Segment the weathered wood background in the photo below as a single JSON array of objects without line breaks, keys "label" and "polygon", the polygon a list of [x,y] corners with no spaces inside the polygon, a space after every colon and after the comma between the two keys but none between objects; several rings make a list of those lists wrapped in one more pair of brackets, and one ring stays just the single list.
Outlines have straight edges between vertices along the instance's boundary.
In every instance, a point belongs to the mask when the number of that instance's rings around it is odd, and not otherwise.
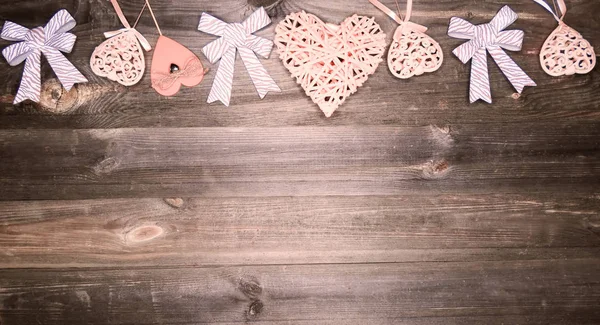
[{"label": "weathered wood background", "polygon": [[[58,8],[66,8],[76,17],[78,42],[68,57],[91,81],[66,94],[56,83],[47,63],[43,64],[44,91],[41,104],[11,105],[23,67],[0,63],[0,236],[0,324],[182,324],[255,322],[259,324],[600,324],[600,66],[587,75],[552,78],[539,68],[538,50],[557,23],[541,7],[528,0],[417,0],[412,20],[426,26],[445,51],[445,63],[438,72],[403,81],[394,78],[383,63],[360,90],[327,120],[292,79],[275,54],[262,62],[282,89],[260,101],[241,62],[237,60],[231,107],[205,103],[216,69],[201,55],[201,48],[215,37],[195,31],[202,10],[228,21],[240,21],[260,4],[266,4],[275,23],[290,12],[304,9],[335,23],[354,13],[375,16],[390,40],[396,24],[366,1],[266,0],[173,1],[152,0],[163,33],[191,48],[212,70],[200,86],[184,89],[174,98],[161,97],[150,88],[149,69],[140,84],[127,88],[93,75],[87,62],[104,31],[121,28],[109,1],[102,0],[0,1],[0,18],[32,27],[44,24]],[[509,4],[521,17],[512,27],[526,30],[523,51],[510,54],[539,85],[518,96],[493,63],[489,62],[494,104],[468,104],[469,69],[450,54],[462,41],[445,36],[450,16],[461,16],[477,24],[489,21],[503,4]],[[600,1],[571,0],[565,21],[584,35],[600,54]],[[148,14],[138,28],[153,43],[158,37]],[[125,14],[132,20],[143,4],[141,0],[121,1]],[[273,25],[258,34],[273,37]]]}]

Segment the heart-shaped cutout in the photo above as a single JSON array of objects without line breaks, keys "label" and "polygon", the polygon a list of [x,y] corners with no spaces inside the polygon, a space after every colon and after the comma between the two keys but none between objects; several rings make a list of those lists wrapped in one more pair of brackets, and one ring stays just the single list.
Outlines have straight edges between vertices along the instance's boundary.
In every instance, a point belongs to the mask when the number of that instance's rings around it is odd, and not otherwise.
[{"label": "heart-shaped cutout", "polygon": [[596,59],[594,49],[587,40],[582,37],[580,33],[563,23],[560,23],[558,27],[551,33],[545,42],[540,52],[540,62],[544,71],[550,75],[555,76],[578,74],[585,74],[591,71],[595,67]]},{"label": "heart-shaped cutout", "polygon": [[110,80],[115,81],[125,86],[130,86],[139,82],[143,75],[145,70],[145,63],[144,54],[140,45],[133,31],[130,30],[108,39],[95,48],[90,60],[90,65],[94,73],[99,76],[108,78]]},{"label": "heart-shaped cutout", "polygon": [[284,65],[305,91],[308,96],[314,101],[328,118],[336,109],[367,80],[369,75],[375,71],[381,61],[385,48],[385,35],[373,18],[355,15],[347,18],[339,25],[326,24],[317,17],[304,11],[290,14],[276,26],[275,42]]},{"label": "heart-shaped cutout", "polygon": [[152,87],[160,94],[164,96],[172,96],[178,92],[182,84],[186,86],[191,87],[199,84],[203,79],[205,71],[198,57],[186,47],[175,41],[167,37],[161,35],[157,41],[152,59],[151,74]]},{"label": "heart-shaped cutout", "polygon": [[435,40],[426,34],[399,26],[396,30],[392,43],[390,46],[387,57],[388,63],[388,67],[393,75],[399,78],[406,79],[411,77],[420,75],[426,72],[434,72],[442,65],[443,59],[443,53],[441,48]]}]

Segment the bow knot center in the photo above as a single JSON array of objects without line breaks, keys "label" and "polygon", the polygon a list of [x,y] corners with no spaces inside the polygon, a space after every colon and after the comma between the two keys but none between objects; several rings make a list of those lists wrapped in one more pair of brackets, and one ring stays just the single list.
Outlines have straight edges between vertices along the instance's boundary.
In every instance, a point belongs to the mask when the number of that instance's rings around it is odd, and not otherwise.
[{"label": "bow knot center", "polygon": [[485,47],[496,44],[497,34],[498,36],[498,31],[490,24],[484,24],[475,26],[474,33],[474,39],[480,47]]},{"label": "bow knot center", "polygon": [[245,45],[247,37],[250,35],[245,29],[242,24],[238,23],[231,23],[225,28],[223,36],[225,40],[226,40],[231,44],[237,47],[241,47],[241,46]]},{"label": "bow knot center", "polygon": [[45,37],[44,28],[42,27],[37,27],[32,29],[26,34],[25,38],[27,42],[37,48],[42,48],[45,44]]}]

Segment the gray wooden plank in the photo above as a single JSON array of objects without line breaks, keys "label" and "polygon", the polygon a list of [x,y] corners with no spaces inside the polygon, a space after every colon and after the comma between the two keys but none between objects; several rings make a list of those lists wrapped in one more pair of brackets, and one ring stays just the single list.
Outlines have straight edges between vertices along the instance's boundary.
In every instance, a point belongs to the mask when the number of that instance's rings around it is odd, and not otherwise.
[{"label": "gray wooden plank", "polygon": [[[90,53],[103,39],[102,32],[120,27],[109,2],[95,0],[89,2],[69,1],[55,1],[38,6],[38,1],[23,1],[18,4],[0,5],[0,18],[17,20],[27,25],[42,24],[55,9],[66,6],[80,22],[75,31],[79,38],[76,49],[68,56],[92,81],[77,87],[73,93],[65,94],[51,86],[44,92],[48,99],[42,106],[29,103],[15,106],[11,104],[23,68],[0,65],[0,73],[6,77],[0,98],[0,128],[108,128],[131,127],[196,127],[213,126],[260,127],[311,125],[387,125],[392,124],[408,126],[447,123],[474,123],[527,122],[563,120],[597,120],[600,94],[598,67],[591,74],[556,78],[545,75],[538,63],[539,48],[556,25],[552,17],[532,1],[482,1],[475,4],[467,1],[441,2],[433,0],[421,1],[415,6],[414,21],[429,26],[429,34],[438,40],[445,52],[446,62],[438,72],[406,80],[394,79],[384,62],[361,90],[347,101],[332,118],[326,120],[289,75],[275,53],[267,60],[261,60],[283,91],[279,94],[271,93],[263,100],[259,99],[240,59],[236,64],[236,74],[231,108],[226,108],[219,104],[207,105],[206,100],[217,65],[207,64],[212,70],[204,82],[196,87],[183,90],[174,98],[162,98],[149,86],[149,67],[141,84],[127,88],[94,76],[88,66]],[[468,104],[469,65],[462,65],[450,52],[462,41],[446,37],[447,22],[452,15],[469,18],[475,23],[482,23],[490,19],[503,4],[510,4],[522,16],[513,26],[526,30],[526,36],[522,52],[510,54],[538,83],[538,87],[528,89],[519,98],[494,64],[490,62],[490,67],[494,104]],[[253,10],[245,1],[229,0],[216,3],[200,3],[196,1],[179,1],[175,7],[170,2],[162,0],[154,3],[165,33],[189,47],[207,63],[200,48],[215,38],[195,30],[201,10],[206,10],[226,20],[237,21]],[[356,12],[375,16],[390,38],[396,26],[393,22],[366,1],[338,2],[303,1],[284,1],[279,9],[272,11],[276,23],[287,12],[303,9],[319,14],[325,19],[337,22]],[[600,54],[600,20],[593,13],[600,9],[600,3],[592,0],[568,1],[569,11],[566,21],[586,36]],[[140,29],[153,42],[157,37],[151,18],[143,17]],[[143,3],[138,0],[122,4],[128,17],[134,17]],[[46,64],[43,70],[44,80],[51,79],[53,75]],[[274,25],[260,34],[272,38]]]},{"label": "gray wooden plank", "polygon": [[107,200],[4,202],[0,207],[0,268],[83,267],[234,265],[405,262],[484,261],[592,258],[600,255],[600,220],[597,212],[600,207],[598,198],[581,198],[564,196],[498,195],[458,195],[383,197],[216,198],[127,199]]},{"label": "gray wooden plank", "polygon": [[89,130],[0,130],[1,145],[0,150],[0,198],[4,200],[31,199],[80,199],[90,198],[199,196],[208,197],[261,196],[382,195],[470,193],[474,194],[572,191],[590,195],[596,193],[600,167],[599,163],[600,129],[597,123],[579,123],[574,125],[557,122],[553,124],[466,125],[443,127],[359,127],[235,128],[212,128]]},{"label": "gray wooden plank", "polygon": [[555,324],[569,315],[579,314],[575,319],[600,322],[598,311],[600,296],[597,274],[600,270],[600,261],[595,258],[576,260],[441,263],[346,264],[281,266],[197,268],[103,269],[39,270],[0,270],[0,307],[3,323],[8,325],[47,324],[154,324],[266,321],[270,322],[325,320],[343,322],[347,319],[376,324],[378,319],[395,319],[405,317],[480,317],[479,322],[491,316],[537,323],[546,319]]}]

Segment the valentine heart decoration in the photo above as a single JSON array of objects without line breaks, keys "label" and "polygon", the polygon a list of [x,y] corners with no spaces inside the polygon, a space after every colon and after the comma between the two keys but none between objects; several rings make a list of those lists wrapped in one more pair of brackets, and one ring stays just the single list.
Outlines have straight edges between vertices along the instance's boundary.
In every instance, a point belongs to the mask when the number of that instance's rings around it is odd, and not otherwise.
[{"label": "valentine heart decoration", "polygon": [[69,91],[75,83],[81,83],[89,81],[66,58],[61,52],[70,53],[76,40],[76,35],[67,32],[76,26],[76,22],[67,10],[61,9],[52,17],[44,27],[37,27],[31,30],[10,21],[5,21],[0,37],[6,40],[20,42],[8,46],[1,51],[10,66],[15,66],[25,61],[22,77],[13,105],[28,99],[39,103],[41,87],[41,56],[44,55],[62,85]]},{"label": "valentine heart decoration", "polygon": [[133,26],[130,26],[116,0],[110,0],[124,28],[114,31],[103,33],[108,39],[96,47],[90,59],[90,65],[93,72],[97,75],[119,83],[125,86],[130,86],[139,82],[144,74],[145,68],[145,63],[144,54],[142,48],[147,51],[151,50],[150,44],[135,28],[145,7],[141,11]]},{"label": "valentine heart decoration", "polygon": [[566,13],[566,5],[564,0],[557,0],[559,17],[550,7],[547,3],[541,0],[534,0],[552,14],[558,22],[558,26],[549,36],[544,43],[540,52],[540,62],[543,69],[546,73],[552,76],[556,76],[588,73],[594,68],[596,61],[596,57],[594,49],[587,40],[582,37],[580,33],[575,30],[564,23],[563,19]]},{"label": "valentine heart decoration", "polygon": [[230,101],[236,52],[239,52],[241,58],[261,99],[270,91],[280,91],[280,89],[257,58],[255,53],[267,59],[274,44],[269,40],[252,34],[272,23],[264,8],[260,7],[241,23],[226,23],[204,12],[199,21],[198,30],[210,34],[221,37],[203,47],[202,51],[211,63],[215,63],[220,60],[219,66],[208,97],[207,102],[221,101],[224,105],[229,106]]},{"label": "valentine heart decoration", "polygon": [[457,38],[470,40],[454,49],[453,53],[464,63],[472,60],[470,83],[470,102],[472,103],[480,99],[492,103],[487,64],[487,53],[488,51],[502,72],[520,95],[525,86],[536,86],[535,82],[504,52],[503,48],[512,51],[520,51],[525,33],[521,30],[503,30],[519,18],[509,6],[504,6],[488,24],[474,25],[458,17],[452,17],[448,30],[448,36]]},{"label": "valentine heart decoration", "polygon": [[160,94],[164,96],[173,96],[178,92],[182,84],[189,87],[197,85],[202,81],[206,71],[197,56],[188,49],[179,43],[167,37],[163,36],[151,6],[148,0],[145,0],[160,36],[157,41],[152,59],[151,72],[152,87]]},{"label": "valentine heart decoration", "polygon": [[385,35],[378,24],[371,18],[355,15],[344,20],[340,25],[326,24],[317,17],[303,11],[289,14],[277,25],[276,30],[275,42],[284,65],[305,91],[308,96],[316,103],[326,116],[330,117],[335,110],[345,101],[347,97],[356,92],[376,69],[383,55],[385,47]]},{"label": "valentine heart decoration", "polygon": [[188,49],[179,43],[171,39],[161,35],[156,44],[152,60],[151,73],[152,87],[160,94],[164,96],[172,96],[178,92],[182,84],[188,87],[196,86],[202,81],[206,71],[197,56]]},{"label": "valentine heart decoration", "polygon": [[402,19],[390,9],[377,0],[368,0],[374,5],[385,13],[399,24],[394,34],[392,43],[389,48],[387,57],[388,67],[392,74],[398,78],[405,79],[422,74],[426,72],[434,72],[442,65],[443,59],[443,53],[441,48],[438,43],[429,36],[425,34],[427,28],[409,21],[412,10],[412,0],[407,0],[407,8],[405,17]]}]

